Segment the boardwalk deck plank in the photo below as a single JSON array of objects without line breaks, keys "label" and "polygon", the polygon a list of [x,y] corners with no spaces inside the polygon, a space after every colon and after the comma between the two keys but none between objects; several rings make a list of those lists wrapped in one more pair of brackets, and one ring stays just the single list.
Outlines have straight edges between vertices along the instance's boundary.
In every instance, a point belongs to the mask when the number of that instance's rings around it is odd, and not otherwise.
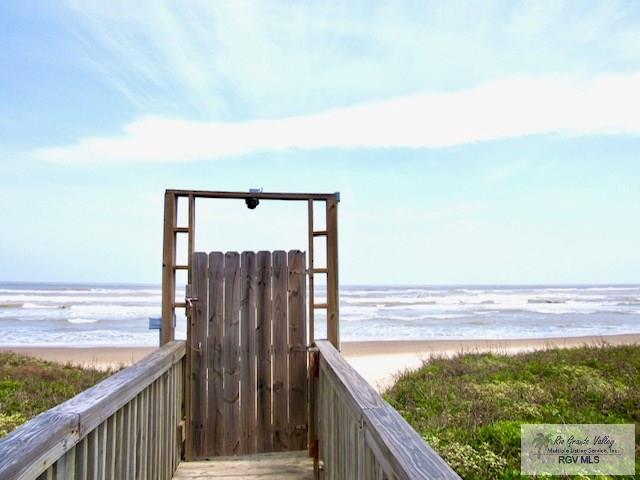
[{"label": "boardwalk deck plank", "polygon": [[209,461],[181,462],[173,478],[175,480],[236,479],[240,478],[249,479],[306,480],[313,478],[313,461],[306,451],[296,451],[294,452],[283,452],[231,457],[220,457]]}]

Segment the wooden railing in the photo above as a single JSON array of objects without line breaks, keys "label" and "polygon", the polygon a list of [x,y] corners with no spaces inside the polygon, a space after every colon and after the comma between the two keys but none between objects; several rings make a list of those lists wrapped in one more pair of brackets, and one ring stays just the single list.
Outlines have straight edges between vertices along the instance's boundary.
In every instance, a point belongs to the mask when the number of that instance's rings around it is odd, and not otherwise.
[{"label": "wooden railing", "polygon": [[170,342],[140,361],[58,406],[39,415],[0,441],[0,479],[116,479],[171,479],[181,457],[182,434],[179,424],[183,417],[183,375],[185,352],[185,342]]},{"label": "wooden railing", "polygon": [[348,479],[456,479],[460,478],[438,454],[432,450],[402,417],[351,367],[328,341],[317,341],[312,384],[312,414],[315,418],[314,433],[317,437],[320,478],[329,480]]}]

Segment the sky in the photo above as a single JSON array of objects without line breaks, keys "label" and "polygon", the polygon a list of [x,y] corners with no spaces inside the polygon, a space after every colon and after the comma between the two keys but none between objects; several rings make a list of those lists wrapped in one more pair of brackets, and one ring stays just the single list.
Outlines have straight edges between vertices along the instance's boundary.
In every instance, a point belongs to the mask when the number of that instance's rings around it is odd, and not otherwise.
[{"label": "sky", "polygon": [[[339,212],[340,280],[342,284],[547,284],[640,283],[640,3],[632,1],[563,1],[271,2],[6,0],[0,8],[0,281],[160,282],[164,189],[249,190],[342,193]],[[202,250],[306,249],[306,206],[264,202],[252,212],[238,202],[198,202],[196,248]]]}]

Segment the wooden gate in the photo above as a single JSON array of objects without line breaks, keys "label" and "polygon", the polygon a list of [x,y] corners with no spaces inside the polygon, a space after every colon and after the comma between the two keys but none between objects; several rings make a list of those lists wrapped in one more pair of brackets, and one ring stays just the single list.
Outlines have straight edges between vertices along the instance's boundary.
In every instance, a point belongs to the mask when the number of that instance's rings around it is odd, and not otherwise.
[{"label": "wooden gate", "polygon": [[186,454],[187,460],[214,456],[305,449],[307,445],[308,417],[308,391],[306,312],[305,253],[296,250],[267,252],[193,253],[191,283],[187,290],[188,318],[187,337]]}]

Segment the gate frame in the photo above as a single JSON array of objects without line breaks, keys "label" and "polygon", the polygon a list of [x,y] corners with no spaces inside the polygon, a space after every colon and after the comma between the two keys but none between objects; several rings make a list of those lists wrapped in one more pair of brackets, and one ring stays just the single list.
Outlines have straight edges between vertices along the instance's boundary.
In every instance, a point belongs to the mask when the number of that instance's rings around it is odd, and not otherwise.
[{"label": "gate frame", "polygon": [[[175,308],[186,308],[186,302],[176,302],[176,270],[184,270],[188,271],[188,283],[190,283],[192,271],[191,265],[195,239],[195,198],[221,199],[299,201],[307,202],[308,206],[307,220],[308,226],[308,291],[309,345],[313,344],[315,335],[314,310],[319,309],[327,309],[327,339],[340,351],[339,318],[338,254],[338,204],[340,200],[340,193],[295,193],[211,191],[166,189],[164,200],[163,256],[162,275],[162,309],[161,346],[175,339]],[[314,268],[314,237],[326,236],[326,268]],[[188,265],[176,265],[177,233],[188,235]],[[315,303],[314,290],[314,278],[315,274],[326,274],[327,278],[326,282],[327,298],[326,303]],[[326,224],[325,230],[314,230],[313,215],[315,202],[325,202],[326,214],[325,220]],[[178,198],[188,198],[188,227],[177,226]]]}]

